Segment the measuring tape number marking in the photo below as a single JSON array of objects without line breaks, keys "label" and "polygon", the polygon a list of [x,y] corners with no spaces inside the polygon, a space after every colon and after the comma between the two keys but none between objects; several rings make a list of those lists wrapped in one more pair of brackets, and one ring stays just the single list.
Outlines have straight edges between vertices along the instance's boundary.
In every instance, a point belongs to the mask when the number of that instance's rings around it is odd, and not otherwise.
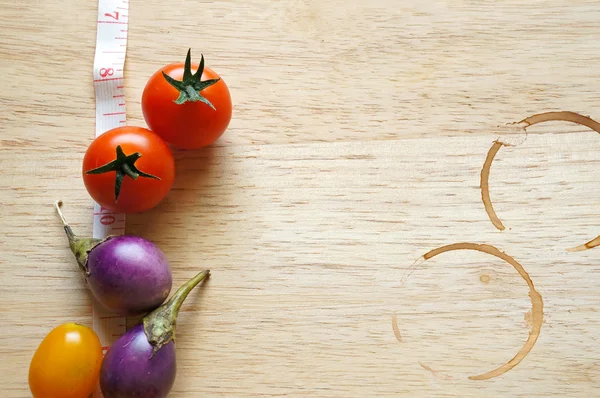
[{"label": "measuring tape number marking", "polygon": [[[98,0],[97,36],[93,72],[93,79],[95,91],[96,111],[96,137],[112,129],[126,124],[126,115],[124,83],[124,68],[126,55],[128,32],[128,0]],[[126,331],[126,317],[107,312],[104,308],[94,301],[92,312],[92,327],[99,337],[104,353],[113,342]],[[125,215],[115,213],[94,202],[93,219],[93,238],[104,238],[110,235],[122,235],[125,231]],[[102,397],[99,387],[93,397]]]}]

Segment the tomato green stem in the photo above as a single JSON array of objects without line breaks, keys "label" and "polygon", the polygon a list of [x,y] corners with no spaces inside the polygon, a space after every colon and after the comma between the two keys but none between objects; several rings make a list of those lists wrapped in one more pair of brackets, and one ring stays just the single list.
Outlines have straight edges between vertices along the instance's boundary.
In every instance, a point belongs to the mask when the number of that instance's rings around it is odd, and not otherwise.
[{"label": "tomato green stem", "polygon": [[191,290],[199,284],[203,280],[210,276],[210,270],[206,270],[201,272],[178,289],[172,297],[165,303],[144,317],[143,322],[144,326],[144,330],[150,344],[153,345],[153,355],[163,346],[167,344],[172,340],[175,341],[175,334],[177,318],[181,307]]},{"label": "tomato green stem", "polygon": [[123,180],[126,175],[135,180],[137,180],[139,176],[161,180],[156,176],[143,172],[136,168],[135,163],[142,155],[141,153],[137,152],[130,155],[125,155],[120,145],[116,147],[116,159],[106,164],[86,172],[86,174],[101,174],[114,171],[116,172],[115,189],[115,201],[117,203]]},{"label": "tomato green stem", "polygon": [[175,79],[163,72],[162,73],[165,79],[168,83],[179,91],[179,97],[174,102],[181,105],[188,101],[193,102],[202,102],[208,105],[214,110],[216,110],[212,103],[208,99],[201,95],[201,91],[217,83],[221,78],[202,81],[201,79],[204,69],[204,58],[202,54],[201,61],[195,74],[192,74],[191,69],[191,49],[189,49],[186,57],[182,82]]}]

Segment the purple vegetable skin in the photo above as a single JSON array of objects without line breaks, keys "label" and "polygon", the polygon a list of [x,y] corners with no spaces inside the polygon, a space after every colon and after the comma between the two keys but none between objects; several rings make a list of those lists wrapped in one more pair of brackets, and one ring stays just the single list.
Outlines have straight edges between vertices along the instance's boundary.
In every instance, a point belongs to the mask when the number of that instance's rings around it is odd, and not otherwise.
[{"label": "purple vegetable skin", "polygon": [[112,344],[106,354],[103,361],[100,374],[100,387],[105,398],[128,398],[133,397],[156,398],[163,398],[167,397],[174,383],[176,375],[175,331],[177,318],[180,308],[190,291],[201,281],[205,279],[210,275],[210,271],[206,270],[200,273],[177,290],[175,294],[163,305],[144,317],[143,322],[131,328]]},{"label": "purple vegetable skin", "polygon": [[164,346],[152,357],[153,347],[149,342],[144,330],[143,324],[139,324],[130,329],[112,344],[103,361],[101,383],[103,394],[106,398],[135,397],[144,397],[151,398],[166,397],[174,384],[176,373],[176,360],[175,349],[173,340]]},{"label": "purple vegetable skin", "polygon": [[61,202],[57,201],[55,206],[63,223],[69,242],[71,250],[74,254],[81,269],[84,273],[89,287],[96,300],[107,309],[122,315],[135,315],[149,312],[162,304],[168,296],[172,287],[172,276],[170,266],[163,253],[159,248],[149,241],[140,237],[130,235],[109,237],[105,239],[80,238],[75,235],[65,219],[60,209]]}]

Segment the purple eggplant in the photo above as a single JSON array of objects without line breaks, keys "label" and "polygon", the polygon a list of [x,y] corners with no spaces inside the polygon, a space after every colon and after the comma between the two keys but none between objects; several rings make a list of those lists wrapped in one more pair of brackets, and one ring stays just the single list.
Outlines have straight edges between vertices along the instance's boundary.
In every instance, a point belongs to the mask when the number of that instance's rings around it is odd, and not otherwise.
[{"label": "purple eggplant", "polygon": [[110,236],[104,239],[88,238],[81,238],[75,235],[60,210],[61,201],[56,201],[55,206],[63,224],[68,238],[71,250],[75,256],[78,264],[85,276],[86,281],[95,299],[105,308],[115,313],[123,315],[137,315],[146,313],[160,306],[167,299],[172,287],[172,276],[170,266],[163,252],[151,242],[140,237],[131,235],[117,236]]},{"label": "purple eggplant", "polygon": [[176,376],[176,364],[175,331],[178,313],[182,304],[192,289],[210,275],[210,271],[206,270],[201,272],[178,289],[174,295],[167,302],[144,317],[142,322],[127,331],[109,347],[102,364],[100,374],[100,387],[105,398],[127,398],[131,397],[160,398],[167,397],[174,383]]}]

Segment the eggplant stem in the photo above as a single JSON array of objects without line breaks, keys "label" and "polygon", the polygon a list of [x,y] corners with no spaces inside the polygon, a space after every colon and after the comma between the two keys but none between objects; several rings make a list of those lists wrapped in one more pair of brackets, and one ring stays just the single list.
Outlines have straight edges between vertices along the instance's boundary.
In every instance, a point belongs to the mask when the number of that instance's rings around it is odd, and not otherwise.
[{"label": "eggplant stem", "polygon": [[79,267],[87,277],[90,273],[87,264],[88,253],[97,245],[104,241],[103,239],[87,238],[81,238],[77,237],[66,220],[60,208],[62,205],[62,200],[55,201],[54,206],[60,218],[69,242],[70,249],[75,256]]},{"label": "eggplant stem", "polygon": [[175,321],[179,313],[181,307],[183,303],[191,291],[195,287],[203,280],[207,278],[210,274],[210,270],[205,270],[196,275],[196,276],[179,288],[173,296],[169,300],[166,305],[169,308],[173,315],[172,316]]},{"label": "eggplant stem", "polygon": [[165,345],[175,340],[175,335],[177,319],[181,307],[188,295],[200,282],[210,276],[210,270],[204,270],[180,287],[168,301],[144,317],[143,321],[144,331],[149,342],[153,347],[153,351],[152,356]]},{"label": "eggplant stem", "polygon": [[68,238],[70,243],[74,242],[76,240],[76,236],[73,231],[72,229],[66,220],[61,210],[61,207],[63,203],[61,199],[57,199],[59,200],[55,201],[54,206],[60,218],[64,228],[66,234]]},{"label": "eggplant stem", "polygon": [[54,205],[59,216],[64,226],[67,226],[68,224],[60,208],[61,207],[63,203],[61,199],[59,199],[55,201]]}]

